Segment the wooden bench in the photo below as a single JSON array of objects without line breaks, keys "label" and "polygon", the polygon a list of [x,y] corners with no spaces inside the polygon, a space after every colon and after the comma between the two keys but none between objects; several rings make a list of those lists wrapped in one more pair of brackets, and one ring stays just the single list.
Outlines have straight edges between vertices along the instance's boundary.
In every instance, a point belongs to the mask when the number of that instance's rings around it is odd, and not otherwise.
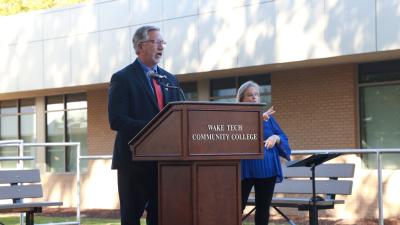
[{"label": "wooden bench", "polygon": [[[282,183],[276,184],[274,192],[275,195],[279,194],[280,195],[284,194],[284,197],[273,197],[271,205],[278,213],[284,217],[289,224],[295,225],[295,223],[291,220],[278,208],[282,207],[295,208],[299,210],[308,210],[311,217],[313,203],[312,200],[312,175],[310,167],[283,167],[283,174],[284,178]],[[336,195],[350,195],[352,192],[352,179],[354,175],[355,164],[349,164],[341,163],[339,164],[321,164],[315,168],[316,186],[316,193],[318,196],[316,204],[317,210],[324,209],[332,209],[337,204],[344,204],[344,200],[340,200],[336,199]],[[255,206],[255,202],[254,193],[252,193],[248,201],[247,205]],[[254,207],[250,212],[243,217],[243,220],[247,218],[255,209]],[[342,178],[348,178],[345,180],[338,180]],[[302,197],[296,197],[300,195]]]},{"label": "wooden bench", "polygon": [[30,199],[43,197],[42,185],[40,183],[40,174],[39,170],[0,170],[0,200],[9,200],[9,203],[0,203],[0,213],[26,213],[26,225],[34,225],[34,213],[38,213],[42,212],[42,207],[53,206],[60,206],[64,203],[60,202],[24,202],[24,199],[28,198]]}]

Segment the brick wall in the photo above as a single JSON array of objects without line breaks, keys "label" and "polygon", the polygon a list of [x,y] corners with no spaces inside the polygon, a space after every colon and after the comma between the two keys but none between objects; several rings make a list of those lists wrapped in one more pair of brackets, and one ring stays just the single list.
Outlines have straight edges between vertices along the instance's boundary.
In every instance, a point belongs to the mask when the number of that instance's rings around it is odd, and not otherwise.
[{"label": "brick wall", "polygon": [[356,65],[339,65],[334,66],[293,70],[276,72],[272,73],[272,101],[276,111],[276,117],[289,138],[292,149],[321,149],[344,148],[355,148],[358,146],[357,141],[357,104],[356,95],[357,91],[356,78]]},{"label": "brick wall", "polygon": [[115,138],[115,133],[110,129],[108,121],[108,115],[107,104],[108,106],[107,97],[107,89],[102,89],[98,90],[87,91],[88,106],[88,155],[111,155],[112,153],[114,140]]}]

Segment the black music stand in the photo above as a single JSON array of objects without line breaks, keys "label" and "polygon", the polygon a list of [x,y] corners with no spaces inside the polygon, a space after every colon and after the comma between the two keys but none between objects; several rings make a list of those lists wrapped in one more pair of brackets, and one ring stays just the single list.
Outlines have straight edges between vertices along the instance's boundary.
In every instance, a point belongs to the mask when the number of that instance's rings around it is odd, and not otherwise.
[{"label": "black music stand", "polygon": [[318,225],[318,211],[315,203],[321,199],[316,196],[315,177],[315,167],[325,162],[337,157],[342,154],[338,153],[322,153],[320,154],[315,154],[307,158],[297,161],[292,161],[288,162],[286,166],[289,167],[309,167],[311,168],[312,176],[312,196],[311,200],[312,202],[312,206],[310,216],[310,225]]}]

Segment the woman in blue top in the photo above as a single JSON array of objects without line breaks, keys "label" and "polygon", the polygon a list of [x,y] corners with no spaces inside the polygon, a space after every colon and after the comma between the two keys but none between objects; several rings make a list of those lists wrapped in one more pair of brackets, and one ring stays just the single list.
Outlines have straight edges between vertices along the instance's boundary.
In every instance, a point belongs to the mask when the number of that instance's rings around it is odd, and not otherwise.
[{"label": "woman in blue top", "polygon": [[[256,205],[255,218],[255,225],[267,225],[269,220],[269,209],[274,191],[275,183],[278,183],[282,181],[282,170],[279,155],[287,160],[290,160],[291,149],[288,142],[288,138],[279,126],[277,122],[271,115],[275,112],[272,107],[263,114],[263,127],[264,131],[263,138],[265,140],[264,155],[264,159],[241,160],[241,174],[242,180],[241,184],[242,188],[242,211],[244,210],[250,193],[253,186],[255,191],[255,201]],[[260,102],[259,85],[252,81],[248,81],[240,86],[237,96],[237,100],[240,102],[249,102],[258,103]]]}]

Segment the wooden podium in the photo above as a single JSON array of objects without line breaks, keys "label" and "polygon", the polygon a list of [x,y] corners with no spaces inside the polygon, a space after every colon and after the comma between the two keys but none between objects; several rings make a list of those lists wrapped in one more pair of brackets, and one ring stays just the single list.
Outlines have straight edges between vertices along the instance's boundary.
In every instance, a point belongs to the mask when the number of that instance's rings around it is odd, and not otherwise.
[{"label": "wooden podium", "polygon": [[176,102],[167,105],[130,143],[130,147],[133,153],[133,160],[147,160],[158,161],[158,200],[159,225],[241,225],[241,217],[240,159],[263,158],[262,104],[195,102]]}]

